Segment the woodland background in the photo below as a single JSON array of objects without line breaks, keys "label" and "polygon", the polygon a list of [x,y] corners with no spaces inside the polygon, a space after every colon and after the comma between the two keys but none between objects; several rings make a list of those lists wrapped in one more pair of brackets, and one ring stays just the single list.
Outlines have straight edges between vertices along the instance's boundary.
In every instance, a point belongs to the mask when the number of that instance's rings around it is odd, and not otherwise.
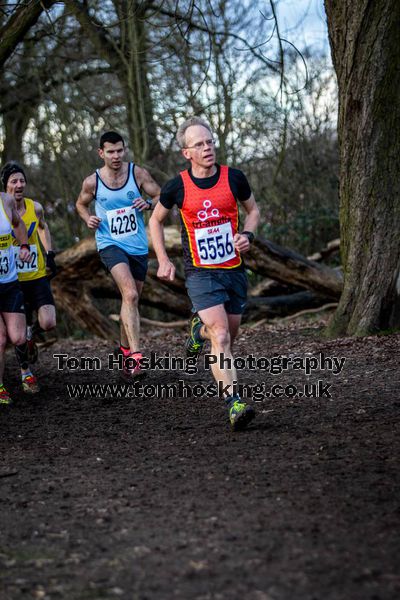
[{"label": "woodland background", "polygon": [[[399,74],[396,36],[400,7],[392,0],[346,2],[324,2],[308,2],[294,27],[283,29],[284,15],[299,6],[288,1],[168,1],[109,0],[105,2],[69,0],[63,1],[0,3],[0,57],[1,161],[20,159],[27,168],[30,195],[44,203],[57,251],[64,250],[89,235],[85,226],[76,215],[74,205],[83,179],[100,164],[97,158],[98,139],[104,130],[117,129],[127,138],[130,158],[147,167],[161,185],[185,166],[173,139],[179,123],[189,115],[202,115],[213,125],[218,143],[218,161],[238,166],[247,174],[263,215],[259,235],[308,257],[339,236],[339,195],[344,292],[330,333],[360,335],[399,326],[400,315],[397,288],[400,259],[399,161],[398,140],[394,135],[399,109]],[[305,37],[302,28],[310,11],[316,11],[326,23],[335,71],[332,66],[328,44]],[[336,253],[331,264],[338,267],[340,259]],[[178,215],[173,213],[171,222],[178,224]]]}]

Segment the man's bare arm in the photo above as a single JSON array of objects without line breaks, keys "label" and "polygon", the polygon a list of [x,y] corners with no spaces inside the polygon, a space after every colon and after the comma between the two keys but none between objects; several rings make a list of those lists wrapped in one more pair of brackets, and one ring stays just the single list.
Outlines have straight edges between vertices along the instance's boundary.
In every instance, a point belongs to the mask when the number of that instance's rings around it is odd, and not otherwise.
[{"label": "man's bare arm", "polygon": [[157,275],[160,279],[173,281],[175,277],[175,267],[169,259],[166,250],[163,229],[163,224],[169,212],[162,204],[158,203],[154,210],[149,222],[149,228],[153,246],[159,265]]},{"label": "man's bare arm", "polygon": [[91,214],[88,207],[94,198],[96,182],[96,175],[92,174],[84,180],[81,191],[77,200],[76,205],[76,209],[79,215],[85,222],[89,229],[97,229],[101,221],[99,217]]},{"label": "man's bare arm", "polygon": [[38,232],[40,240],[46,253],[52,250],[52,243],[50,231],[47,222],[45,221],[44,210],[41,204],[35,201],[35,212],[38,218]]},{"label": "man's bare arm", "polygon": [[[260,213],[253,194],[251,196],[245,201],[241,202],[241,205],[244,209],[246,213],[245,221],[243,227],[243,231],[247,231],[255,234],[260,218]],[[250,242],[247,236],[237,233],[234,238],[234,244],[236,249],[241,253],[247,252],[250,248]]]},{"label": "man's bare arm", "polygon": [[154,208],[157,203],[159,199],[160,193],[160,187],[151,176],[146,169],[135,165],[135,178],[140,189],[142,189],[152,200],[152,207],[143,199],[141,198],[135,200],[134,203],[135,208],[137,208],[142,211],[151,208]]}]

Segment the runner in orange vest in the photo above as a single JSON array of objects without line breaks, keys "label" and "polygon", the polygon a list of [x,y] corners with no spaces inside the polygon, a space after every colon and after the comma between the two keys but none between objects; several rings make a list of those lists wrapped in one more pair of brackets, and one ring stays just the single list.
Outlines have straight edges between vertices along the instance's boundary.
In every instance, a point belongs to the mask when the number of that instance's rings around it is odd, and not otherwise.
[{"label": "runner in orange vest", "polygon": [[[171,208],[175,205],[179,208],[182,225],[182,241],[186,278],[186,285],[193,307],[194,314],[191,320],[189,337],[186,343],[187,354],[194,357],[200,353],[206,340],[211,341],[211,353],[221,359],[211,366],[213,374],[224,394],[232,427],[236,430],[245,428],[255,415],[253,407],[243,402],[236,391],[237,375],[233,364],[232,345],[238,331],[246,302],[247,282],[241,255],[249,250],[259,219],[259,210],[245,175],[240,170],[216,164],[215,142],[209,124],[196,116],[185,121],[178,129],[177,140],[183,155],[190,163],[190,168],[167,183],[162,189],[160,199],[150,221],[150,228],[153,244],[159,263],[158,276],[165,280],[174,280],[176,269],[167,256],[163,235],[163,224]],[[239,233],[239,218],[238,201],[246,213],[243,229]]]}]

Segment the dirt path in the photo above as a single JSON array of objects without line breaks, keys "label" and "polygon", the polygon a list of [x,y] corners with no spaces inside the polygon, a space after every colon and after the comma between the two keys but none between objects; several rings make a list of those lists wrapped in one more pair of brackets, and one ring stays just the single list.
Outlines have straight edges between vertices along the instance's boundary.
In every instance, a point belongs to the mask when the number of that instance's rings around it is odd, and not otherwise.
[{"label": "dirt path", "polygon": [[[40,599],[209,600],[383,600],[400,598],[399,551],[400,492],[399,485],[399,335],[329,341],[318,339],[319,328],[278,330],[265,326],[256,331],[245,330],[239,338],[236,355],[307,357],[344,357],[346,361],[340,375],[327,370],[309,375],[290,369],[272,377],[266,370],[240,370],[241,380],[251,385],[298,385],[323,381],[333,397],[268,399],[257,403],[258,417],[245,433],[230,433],[224,406],[214,398],[68,398],[66,383],[118,383],[117,373],[104,368],[100,371],[59,371],[53,353],[66,353],[70,356],[98,356],[105,366],[111,348],[101,341],[65,341],[42,351],[37,371],[44,384],[40,397],[29,398],[18,392],[14,358],[9,354],[6,376],[16,404],[0,415],[1,439],[0,495],[1,499],[0,599]],[[201,366],[198,373],[151,371],[146,384],[184,382],[190,387],[212,383],[210,373]],[[146,351],[179,356],[183,336],[162,332],[147,333]]]}]

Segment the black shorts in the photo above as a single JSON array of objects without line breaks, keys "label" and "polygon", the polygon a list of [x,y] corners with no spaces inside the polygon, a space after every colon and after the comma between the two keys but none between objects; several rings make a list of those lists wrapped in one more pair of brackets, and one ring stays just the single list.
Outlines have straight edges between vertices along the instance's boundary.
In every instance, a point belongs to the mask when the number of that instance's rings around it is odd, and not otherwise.
[{"label": "black shorts", "polygon": [[0,313],[18,313],[23,314],[25,313],[24,298],[23,293],[21,289],[19,281],[17,280],[4,284],[0,284]]},{"label": "black shorts", "polygon": [[116,264],[124,263],[128,265],[134,279],[140,281],[144,281],[146,276],[148,265],[148,255],[130,255],[120,248],[114,245],[110,245],[103,249],[99,250],[100,259],[109,272]]},{"label": "black shorts", "polygon": [[241,270],[229,271],[231,270],[221,271],[203,270],[205,271],[192,272],[187,276],[186,283],[187,290],[195,312],[203,310],[223,303],[228,314],[243,314],[246,305],[247,291],[247,277],[245,272]]},{"label": "black shorts", "polygon": [[51,290],[49,281],[46,275],[40,278],[29,281],[20,281],[21,288],[23,292],[26,308],[31,311],[35,310],[37,311],[41,306],[48,305],[54,305],[54,299]]}]

